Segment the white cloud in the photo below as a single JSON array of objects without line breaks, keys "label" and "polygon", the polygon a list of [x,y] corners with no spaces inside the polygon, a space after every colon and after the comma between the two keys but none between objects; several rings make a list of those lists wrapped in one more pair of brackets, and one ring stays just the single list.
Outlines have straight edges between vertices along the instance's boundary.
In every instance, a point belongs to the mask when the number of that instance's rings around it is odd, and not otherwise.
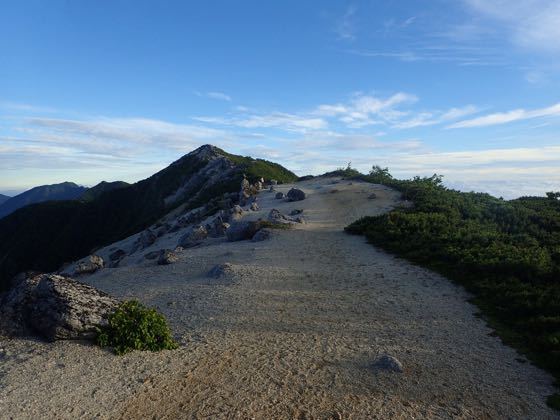
[{"label": "white cloud", "polygon": [[320,105],[311,113],[319,116],[332,117],[336,117],[342,122],[353,128],[359,128],[371,125],[392,121],[406,115],[401,111],[394,109],[401,105],[414,103],[419,99],[415,96],[407,93],[400,92],[384,99],[378,98],[371,95],[356,94],[347,104],[326,104]]},{"label": "white cloud", "polygon": [[534,110],[517,109],[501,113],[495,113],[471,119],[457,122],[448,126],[447,128],[463,128],[480,127],[504,124],[517,121],[537,118],[541,117],[560,116],[560,103],[548,107]]}]

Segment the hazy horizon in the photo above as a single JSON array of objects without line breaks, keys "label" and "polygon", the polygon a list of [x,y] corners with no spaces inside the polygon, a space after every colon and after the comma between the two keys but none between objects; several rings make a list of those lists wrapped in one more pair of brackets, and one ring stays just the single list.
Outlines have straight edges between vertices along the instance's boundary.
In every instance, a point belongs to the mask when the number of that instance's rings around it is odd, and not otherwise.
[{"label": "hazy horizon", "polygon": [[383,3],[365,1],[285,2],[270,5],[255,1],[214,5],[170,2],[163,5],[142,1],[125,1],[108,4],[29,0],[5,5],[0,20],[0,49],[4,61],[0,71],[0,192],[10,195],[41,185],[70,181],[90,187],[103,180],[133,182],[143,179],[202,144],[211,143],[233,153],[276,161],[299,175],[321,173],[351,164],[363,172],[375,164],[389,168],[396,177],[405,178],[442,173],[448,187],[479,191],[509,198],[560,189],[560,96],[560,25],[560,3],[550,0],[526,0],[513,3],[504,0],[410,1]]}]

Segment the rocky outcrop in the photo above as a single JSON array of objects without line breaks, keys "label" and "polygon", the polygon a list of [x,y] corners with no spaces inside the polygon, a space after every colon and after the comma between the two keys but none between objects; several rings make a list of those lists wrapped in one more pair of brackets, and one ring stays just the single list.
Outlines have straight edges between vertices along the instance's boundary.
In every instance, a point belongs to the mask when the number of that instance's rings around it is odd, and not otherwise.
[{"label": "rocky outcrop", "polygon": [[226,232],[227,239],[231,242],[251,239],[260,228],[261,230],[262,224],[257,221],[253,221],[249,222],[234,222]]},{"label": "rocky outcrop", "polygon": [[108,316],[118,307],[119,301],[92,287],[81,283],[70,278],[51,274],[41,274],[28,277],[22,276],[11,289],[0,298],[0,333],[8,335],[18,335],[23,336],[38,335],[50,341],[65,339],[91,339],[95,337],[97,328],[106,325]]},{"label": "rocky outcrop", "polygon": [[293,188],[287,193],[287,197],[289,201],[300,201],[305,199],[306,197],[305,193],[301,190],[296,188]]},{"label": "rocky outcrop", "polygon": [[304,223],[304,219],[300,216],[295,217],[286,215],[282,213],[276,209],[272,209],[269,213],[268,217],[268,221],[274,224],[285,224]]},{"label": "rocky outcrop", "polygon": [[77,263],[73,271],[73,275],[77,275],[90,274],[100,269],[104,268],[104,260],[99,256],[95,255],[91,255],[81,262]]}]

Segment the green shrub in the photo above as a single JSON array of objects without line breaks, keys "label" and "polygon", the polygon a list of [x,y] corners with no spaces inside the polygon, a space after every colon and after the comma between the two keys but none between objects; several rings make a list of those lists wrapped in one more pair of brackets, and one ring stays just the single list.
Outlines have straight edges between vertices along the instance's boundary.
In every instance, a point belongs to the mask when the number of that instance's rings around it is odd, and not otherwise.
[{"label": "green shrub", "polygon": [[97,343],[103,347],[112,347],[116,354],[121,355],[134,350],[144,350],[157,351],[167,349],[173,349],[177,348],[176,342],[172,339],[171,332],[167,324],[165,317],[159,313],[154,309],[148,308],[137,301],[133,300],[123,302],[115,312],[108,318],[108,325],[99,331],[97,338]]},{"label": "green shrub", "polygon": [[[523,197],[508,201],[481,193],[465,193],[445,188],[439,175],[424,178],[416,177],[410,180],[396,180],[387,169],[374,166],[369,175],[362,175],[361,180],[387,185],[401,192],[403,199],[415,202],[411,208],[398,208],[384,215],[365,217],[345,228],[348,233],[364,235],[371,243],[424,266],[438,271],[465,286],[474,296],[474,300],[491,325],[505,342],[521,351],[539,366],[547,369],[560,381],[560,206],[559,193],[549,192],[546,197]],[[549,398],[549,404],[560,407],[560,394]]]}]

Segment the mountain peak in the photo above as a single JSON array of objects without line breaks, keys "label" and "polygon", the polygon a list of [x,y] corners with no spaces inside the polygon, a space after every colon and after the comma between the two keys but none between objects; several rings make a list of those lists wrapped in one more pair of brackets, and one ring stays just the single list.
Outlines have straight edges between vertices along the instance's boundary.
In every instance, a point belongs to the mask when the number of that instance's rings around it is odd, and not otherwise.
[{"label": "mountain peak", "polygon": [[207,159],[218,156],[223,155],[223,151],[217,147],[213,145],[209,144],[205,144],[194,150],[186,156],[196,156],[202,159]]}]

